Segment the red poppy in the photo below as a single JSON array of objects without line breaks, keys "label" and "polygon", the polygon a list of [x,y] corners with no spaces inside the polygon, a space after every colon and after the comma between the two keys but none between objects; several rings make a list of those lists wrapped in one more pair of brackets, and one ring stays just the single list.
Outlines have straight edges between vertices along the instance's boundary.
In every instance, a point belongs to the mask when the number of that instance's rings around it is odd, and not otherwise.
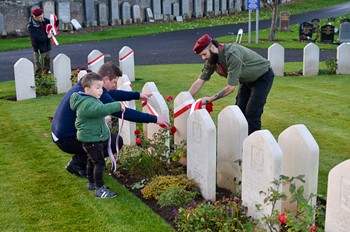
[{"label": "red poppy", "polygon": [[136,143],[139,147],[141,144],[141,139],[140,138],[136,138]]},{"label": "red poppy", "polygon": [[316,231],[317,230],[317,226],[312,226],[310,230],[312,231]]},{"label": "red poppy", "polygon": [[138,135],[142,132],[138,129],[136,129],[134,132],[135,135]]},{"label": "red poppy", "polygon": [[211,102],[206,104],[206,109],[208,112],[209,113],[213,112],[213,103]]},{"label": "red poppy", "polygon": [[173,99],[174,98],[170,95],[166,97],[166,101],[172,101]]},{"label": "red poppy", "polygon": [[175,126],[172,126],[171,129],[171,133],[174,134],[175,134],[177,130]]},{"label": "red poppy", "polygon": [[287,220],[284,213],[282,213],[278,219],[281,223],[286,223]]}]

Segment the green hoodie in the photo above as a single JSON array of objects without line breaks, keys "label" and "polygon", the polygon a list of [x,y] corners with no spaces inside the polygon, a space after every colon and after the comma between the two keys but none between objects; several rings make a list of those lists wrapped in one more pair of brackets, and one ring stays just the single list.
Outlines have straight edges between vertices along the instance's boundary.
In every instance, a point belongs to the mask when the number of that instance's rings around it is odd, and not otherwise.
[{"label": "green hoodie", "polygon": [[115,102],[104,104],[98,99],[80,92],[78,93],[72,93],[70,100],[70,106],[73,111],[76,111],[76,116],[75,126],[77,130],[77,139],[82,142],[97,142],[104,141],[108,140],[109,136],[109,130],[107,126],[105,121],[105,117],[112,113],[117,112],[121,110],[121,105],[119,102]]}]

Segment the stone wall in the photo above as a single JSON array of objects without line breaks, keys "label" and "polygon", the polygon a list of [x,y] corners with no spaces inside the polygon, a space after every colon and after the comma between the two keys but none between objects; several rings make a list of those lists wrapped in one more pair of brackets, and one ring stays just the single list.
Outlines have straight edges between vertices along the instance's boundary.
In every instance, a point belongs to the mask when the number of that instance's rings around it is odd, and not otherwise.
[{"label": "stone wall", "polygon": [[[57,7],[59,3],[68,1],[70,6],[70,19],[76,19],[80,24],[84,26],[85,14],[85,4],[86,0],[10,0],[2,0],[0,3],[0,29],[2,35],[9,34],[25,35],[28,33],[26,26],[31,13],[31,9],[38,6],[42,8],[45,2],[50,2],[51,5],[55,6],[55,12],[57,16]],[[156,0],[158,6],[163,4],[163,1],[169,3],[171,7],[174,7],[174,3],[177,3],[178,11],[181,10],[181,6],[182,2],[186,2],[188,6],[189,17],[201,17],[204,15],[209,15],[214,12],[203,12],[207,9],[206,5],[209,0]],[[123,24],[122,15],[122,3],[127,2],[131,7],[131,17],[132,15],[132,5],[138,5],[140,10],[139,14],[143,22],[147,20],[146,8],[151,8],[153,12],[153,5],[154,0],[128,0],[130,1],[119,0],[119,16]],[[214,13],[217,15],[231,13],[235,11],[241,11],[245,6],[244,0],[221,0],[226,2],[225,13],[219,11]],[[107,13],[103,16],[109,19],[111,14],[110,9],[110,3],[114,0],[92,0],[94,5],[94,11],[97,22],[98,20],[99,4],[105,4],[107,7]],[[201,5],[201,12],[196,16],[198,12],[194,13],[195,9],[193,4]],[[214,5],[219,4],[219,0],[210,0]],[[162,18],[159,20],[166,20],[164,15],[164,19]],[[170,17],[171,21],[175,17]],[[158,20],[160,19],[156,18],[154,19]]]}]

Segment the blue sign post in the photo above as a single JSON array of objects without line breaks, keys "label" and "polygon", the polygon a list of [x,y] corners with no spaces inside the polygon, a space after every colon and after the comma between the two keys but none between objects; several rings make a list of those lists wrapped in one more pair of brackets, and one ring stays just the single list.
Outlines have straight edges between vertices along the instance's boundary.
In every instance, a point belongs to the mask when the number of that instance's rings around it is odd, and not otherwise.
[{"label": "blue sign post", "polygon": [[256,44],[258,44],[258,39],[259,23],[259,16],[260,0],[247,0],[247,7],[249,11],[249,16],[248,33],[248,43],[251,43],[251,12],[252,10],[256,10]]}]

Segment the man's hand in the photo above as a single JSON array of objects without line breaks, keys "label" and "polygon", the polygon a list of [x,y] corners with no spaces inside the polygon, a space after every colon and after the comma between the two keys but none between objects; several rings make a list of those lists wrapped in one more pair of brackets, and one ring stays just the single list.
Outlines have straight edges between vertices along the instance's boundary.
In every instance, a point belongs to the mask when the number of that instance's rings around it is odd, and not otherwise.
[{"label": "man's hand", "polygon": [[169,126],[170,128],[170,123],[168,119],[162,115],[159,115],[157,118],[157,124],[162,125],[163,125],[168,128]]},{"label": "man's hand", "polygon": [[150,99],[153,95],[152,93],[140,93],[140,100],[146,101]]},{"label": "man's hand", "polygon": [[51,38],[53,36],[51,32],[46,36],[49,38]]}]

